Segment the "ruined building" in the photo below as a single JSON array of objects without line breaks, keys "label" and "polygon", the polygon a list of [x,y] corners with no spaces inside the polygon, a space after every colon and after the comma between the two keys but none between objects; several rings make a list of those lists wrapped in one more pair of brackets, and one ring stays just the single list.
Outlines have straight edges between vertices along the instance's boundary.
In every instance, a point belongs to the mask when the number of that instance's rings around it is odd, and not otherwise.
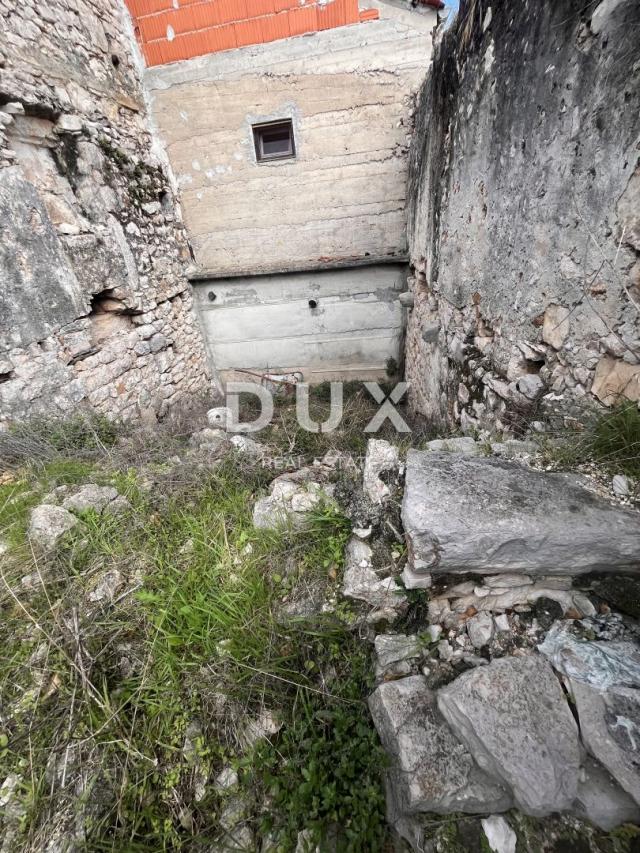
[{"label": "ruined building", "polygon": [[33,414],[63,414],[85,405],[115,418],[164,413],[190,395],[218,388],[230,377],[292,372],[306,380],[382,377],[404,361],[414,409],[429,417],[475,426],[509,426],[542,405],[568,409],[577,401],[640,398],[640,220],[639,216],[640,10],[635,0],[507,2],[468,1],[444,37],[437,28],[440,0],[412,3],[401,0],[128,0],[128,10],[117,0],[2,1],[0,58],[0,425]]}]

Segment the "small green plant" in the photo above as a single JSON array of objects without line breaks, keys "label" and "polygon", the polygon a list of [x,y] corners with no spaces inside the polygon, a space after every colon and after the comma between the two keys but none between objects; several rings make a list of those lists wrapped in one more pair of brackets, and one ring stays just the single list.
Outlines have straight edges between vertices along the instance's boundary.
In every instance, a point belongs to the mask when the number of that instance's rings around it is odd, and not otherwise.
[{"label": "small green plant", "polygon": [[374,853],[383,849],[385,837],[383,773],[387,762],[363,699],[370,686],[366,675],[368,659],[347,640],[334,653],[344,668],[349,667],[342,684],[336,683],[336,693],[328,697],[302,691],[296,707],[296,715],[277,742],[262,746],[254,756],[254,777],[274,806],[262,820],[261,833],[275,835],[282,851],[294,851],[299,832],[306,830],[311,836],[313,850],[318,843],[322,850],[331,840],[338,853],[357,853],[364,850]]}]

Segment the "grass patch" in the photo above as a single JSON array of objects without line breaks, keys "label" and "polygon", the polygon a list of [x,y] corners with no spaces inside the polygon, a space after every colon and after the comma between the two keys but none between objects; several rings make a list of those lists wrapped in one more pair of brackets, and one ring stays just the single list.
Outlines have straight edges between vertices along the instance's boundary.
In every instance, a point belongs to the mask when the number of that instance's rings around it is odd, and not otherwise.
[{"label": "grass patch", "polygon": [[[211,783],[222,766],[235,765],[240,773],[239,791],[257,850],[264,833],[272,833],[281,851],[295,850],[298,831],[307,829],[320,840],[341,826],[340,850],[380,850],[383,836],[382,756],[366,709],[368,651],[336,615],[288,616],[284,605],[300,591],[338,589],[349,524],[332,504],[317,508],[304,530],[261,531],[253,528],[250,511],[273,475],[234,456],[209,469],[185,462],[174,480],[159,465],[155,471],[120,463],[112,445],[98,460],[69,459],[66,448],[15,470],[0,488],[0,519],[11,530],[9,555],[2,561],[0,585],[0,695],[0,781],[13,777],[17,784],[1,828],[15,851],[40,851],[53,839],[73,836],[80,850],[105,851],[195,850],[224,843],[221,821],[229,799]],[[88,480],[115,483],[133,504],[125,517],[86,512],[55,554],[45,559],[22,547],[28,510],[51,488]],[[281,732],[253,749],[247,746],[247,722],[267,712],[284,725]],[[26,575],[40,580],[27,590],[21,581]],[[108,582],[113,586],[109,595],[95,593]]]},{"label": "grass patch", "polygon": [[580,430],[567,430],[553,436],[546,448],[547,454],[551,460],[565,467],[571,467],[587,461],[596,461],[606,466],[611,473],[623,473],[635,477],[640,477],[640,412],[636,403],[631,402],[620,405],[609,410],[590,414],[585,418]]}]

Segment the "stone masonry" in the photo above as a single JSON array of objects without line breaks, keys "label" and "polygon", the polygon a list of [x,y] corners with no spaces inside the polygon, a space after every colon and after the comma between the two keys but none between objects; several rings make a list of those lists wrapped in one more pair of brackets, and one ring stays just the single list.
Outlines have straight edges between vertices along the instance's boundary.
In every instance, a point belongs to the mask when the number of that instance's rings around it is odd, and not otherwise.
[{"label": "stone masonry", "polygon": [[203,341],[192,308],[192,293],[183,272],[191,257],[163,154],[154,143],[142,94],[131,26],[120,0],[26,0],[20,3],[1,0],[2,32],[0,39],[0,391],[0,428],[26,415],[63,415],[81,405],[111,416],[130,420],[146,410],[161,416],[184,397],[211,388]]},{"label": "stone masonry", "polygon": [[456,23],[442,38],[419,100],[411,155],[408,221],[414,303],[407,328],[406,365],[413,408],[431,418],[459,424],[466,430],[488,427],[521,429],[544,413],[579,416],[593,405],[640,399],[640,65],[637,48],[640,38],[640,7],[635,0],[610,0],[587,4],[577,0],[510,0],[498,3],[464,0]]}]

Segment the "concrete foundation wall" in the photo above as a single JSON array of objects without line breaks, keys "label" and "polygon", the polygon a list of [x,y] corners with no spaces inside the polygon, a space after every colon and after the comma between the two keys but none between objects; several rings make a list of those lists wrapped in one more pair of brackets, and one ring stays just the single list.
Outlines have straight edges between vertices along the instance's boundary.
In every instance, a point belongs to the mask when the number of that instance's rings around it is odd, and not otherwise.
[{"label": "concrete foundation wall", "polygon": [[335,379],[378,379],[388,377],[389,367],[393,373],[401,358],[404,312],[397,298],[406,285],[406,269],[397,265],[379,265],[354,269],[203,281],[195,285],[196,300],[212,361],[216,364],[222,379],[256,380],[264,373],[297,373],[305,381],[313,383]]},{"label": "concrete foundation wall", "polygon": [[[406,198],[407,156],[414,96],[427,70],[436,15],[432,9],[421,13],[379,2],[380,20],[217,54],[147,70],[145,81],[150,93],[153,117],[178,179],[182,206],[199,269],[215,275],[254,273],[309,268],[334,260],[394,258],[406,253]],[[293,119],[297,159],[256,163],[252,124],[279,118]]]},{"label": "concrete foundation wall", "polygon": [[587,4],[579,0],[508,0],[490,5],[474,0],[462,4],[459,20],[436,50],[432,71],[421,92],[411,157],[409,228],[415,302],[407,330],[406,364],[414,408],[433,418],[453,420],[466,427],[523,425],[535,417],[538,409],[579,413],[589,401],[610,405],[617,400],[640,398],[640,61],[640,7],[635,0],[610,0]]},{"label": "concrete foundation wall", "polygon": [[166,165],[151,136],[132,47],[134,43],[129,21],[119,0],[53,0],[49,2],[0,0],[2,35],[0,65],[0,401],[0,429],[14,419],[35,415],[57,416],[86,405],[113,417],[134,418],[146,409],[161,414],[188,395],[210,387],[205,350],[192,307],[192,294],[184,271],[191,258]]}]

